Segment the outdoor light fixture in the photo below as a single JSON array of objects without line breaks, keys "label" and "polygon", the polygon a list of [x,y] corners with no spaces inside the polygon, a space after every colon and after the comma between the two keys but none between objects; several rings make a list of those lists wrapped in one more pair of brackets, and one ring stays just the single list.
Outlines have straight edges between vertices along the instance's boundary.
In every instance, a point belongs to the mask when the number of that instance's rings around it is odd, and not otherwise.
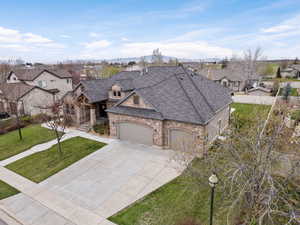
[{"label": "outdoor light fixture", "polygon": [[209,178],[208,181],[209,179],[209,184],[211,187],[211,197],[210,212],[210,225],[214,224],[213,223],[213,212],[214,196],[214,190],[216,186],[218,183],[218,178],[216,174],[212,174]]}]

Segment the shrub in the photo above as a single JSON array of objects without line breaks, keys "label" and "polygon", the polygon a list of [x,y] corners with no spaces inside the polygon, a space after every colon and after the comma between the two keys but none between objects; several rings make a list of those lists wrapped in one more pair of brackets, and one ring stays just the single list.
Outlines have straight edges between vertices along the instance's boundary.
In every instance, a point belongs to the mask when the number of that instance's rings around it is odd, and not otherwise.
[{"label": "shrub", "polygon": [[109,132],[109,127],[107,123],[103,124],[98,124],[93,127],[93,130],[97,133],[103,135],[107,134],[108,136]]},{"label": "shrub", "polygon": [[297,111],[292,112],[291,117],[291,119],[295,120],[296,122],[300,122],[300,110],[295,110]]}]

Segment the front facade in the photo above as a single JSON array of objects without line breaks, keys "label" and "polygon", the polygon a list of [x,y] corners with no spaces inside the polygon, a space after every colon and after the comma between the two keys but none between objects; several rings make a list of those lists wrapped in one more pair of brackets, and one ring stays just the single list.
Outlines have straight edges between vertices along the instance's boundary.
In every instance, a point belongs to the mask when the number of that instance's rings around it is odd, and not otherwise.
[{"label": "front facade", "polygon": [[72,82],[72,75],[67,72],[62,70],[40,69],[31,68],[29,69],[24,69],[11,71],[7,78],[6,83],[18,83],[22,82],[32,86],[36,86],[50,91],[56,94],[56,96],[59,100],[63,96],[68,92],[72,90],[73,87]]},{"label": "front facade", "polygon": [[64,99],[66,111],[70,112],[69,108],[73,109],[73,115],[74,123],[78,126],[83,123],[89,123],[91,126],[97,123],[102,118],[106,118],[109,124],[110,136],[119,139],[149,145],[153,145],[165,148],[179,149],[196,147],[203,149],[203,146],[213,141],[229,124],[229,116],[231,99],[229,91],[221,86],[199,75],[191,74],[183,68],[175,67],[150,67],[145,71],[139,72],[135,71],[123,72],[110,79],[89,81],[82,82],[73,92],[66,95]]},{"label": "front facade", "polygon": [[288,78],[293,78],[300,79],[300,65],[296,64],[298,65],[292,65],[286,68],[287,69],[282,69],[280,73],[281,75],[281,77]]},{"label": "front facade", "polygon": [[53,93],[38,87],[32,86],[22,83],[15,83],[11,84],[0,84],[0,112],[6,112],[11,115],[16,115],[17,113],[20,115],[29,115],[33,116],[45,112],[41,108],[48,105],[52,104],[54,100],[54,96]]}]

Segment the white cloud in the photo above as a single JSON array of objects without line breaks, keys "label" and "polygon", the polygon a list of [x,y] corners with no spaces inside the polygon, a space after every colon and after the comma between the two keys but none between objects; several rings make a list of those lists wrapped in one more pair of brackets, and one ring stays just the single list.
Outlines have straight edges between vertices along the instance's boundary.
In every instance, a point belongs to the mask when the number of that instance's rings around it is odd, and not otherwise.
[{"label": "white cloud", "polygon": [[270,28],[265,28],[261,30],[264,33],[280,33],[287,32],[300,29],[300,14],[298,14],[291,18],[282,22],[281,23],[274,26],[268,27]]},{"label": "white cloud", "polygon": [[42,36],[30,33],[27,33],[23,35],[24,37],[24,41],[30,43],[49,43],[53,42],[53,41],[47,38],[43,37]]},{"label": "white cloud", "polygon": [[59,36],[62,38],[68,38],[66,39],[71,38],[71,36],[63,34]]},{"label": "white cloud", "polygon": [[82,44],[86,47],[84,48],[90,49],[94,49],[105,48],[111,45],[111,42],[110,42],[106,40],[102,40],[98,41],[95,41],[87,43]]},{"label": "white cloud", "polygon": [[204,41],[182,42],[171,42],[165,41],[167,42],[147,42],[127,43],[120,47],[121,55],[132,56],[148,55],[152,53],[153,49],[159,48],[164,55],[177,57],[180,58],[193,58],[216,57],[220,57],[231,56],[234,52],[230,49],[212,45]]},{"label": "white cloud", "polygon": [[94,37],[99,37],[101,35],[99,34],[94,32],[90,32],[89,35],[91,37],[96,38]]},{"label": "white cloud", "polygon": [[129,39],[125,37],[123,37],[122,36],[121,41],[129,41]]},{"label": "white cloud", "polygon": [[2,27],[0,27],[0,48],[4,49],[8,49],[16,51],[24,52],[25,51],[39,51],[37,50],[43,51],[44,48],[47,48],[47,50],[52,49],[59,49],[64,48],[64,45],[63,45],[43,36],[31,33],[30,32],[26,33],[21,33],[20,31],[6,28]]}]

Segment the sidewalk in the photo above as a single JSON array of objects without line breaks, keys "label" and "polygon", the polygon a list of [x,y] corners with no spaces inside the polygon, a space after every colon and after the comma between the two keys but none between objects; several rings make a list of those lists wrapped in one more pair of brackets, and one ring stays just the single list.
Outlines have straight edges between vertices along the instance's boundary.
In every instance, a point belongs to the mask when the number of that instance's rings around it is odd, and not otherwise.
[{"label": "sidewalk", "polygon": [[0,167],[0,179],[19,190],[21,192],[33,199],[62,216],[73,223],[77,225],[111,225],[115,224],[94,213],[83,208],[73,204],[69,201],[64,200],[52,192],[48,191],[47,188],[39,186],[39,185],[3,167]]}]

